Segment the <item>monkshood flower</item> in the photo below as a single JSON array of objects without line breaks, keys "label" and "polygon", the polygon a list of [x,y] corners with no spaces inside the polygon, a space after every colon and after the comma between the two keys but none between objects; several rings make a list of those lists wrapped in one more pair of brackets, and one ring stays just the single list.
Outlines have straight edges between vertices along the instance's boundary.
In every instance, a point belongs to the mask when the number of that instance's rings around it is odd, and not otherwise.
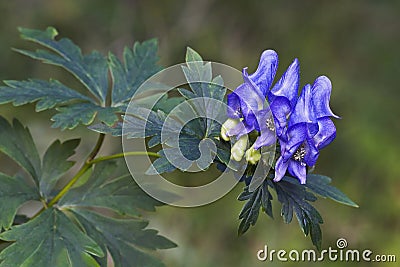
[{"label": "monkshood flower", "polygon": [[336,129],[330,117],[339,118],[331,110],[329,106],[329,101],[332,87],[329,79],[323,75],[317,78],[312,86],[308,84],[304,87],[293,111],[289,119],[288,126],[286,133],[286,140],[280,140],[281,148],[281,155],[276,162],[275,171],[275,176],[274,181],[280,181],[287,171],[292,175],[300,180],[302,184],[306,183],[307,166],[314,166],[319,156],[319,151],[333,141],[336,135]]},{"label": "monkshood flower", "polygon": [[[235,135],[238,139],[242,136],[254,130],[262,133],[253,145],[247,156],[249,162],[255,162],[259,155],[254,151],[261,147],[270,145],[276,142],[275,133],[281,138],[286,139],[284,134],[287,123],[287,119],[296,104],[299,81],[299,64],[296,58],[285,72],[277,83],[271,88],[276,72],[278,64],[278,56],[276,52],[272,50],[267,50],[262,53],[259,65],[255,73],[249,75],[246,68],[243,69],[243,75],[244,83],[239,86],[235,91],[228,95],[227,102],[229,107],[227,111],[229,119],[222,125],[221,132],[221,136],[224,140],[228,140]],[[233,149],[247,149],[247,147],[239,146],[232,148],[232,154],[240,155],[244,155],[244,151],[237,151]],[[267,98],[269,102],[269,106],[265,104]]]}]

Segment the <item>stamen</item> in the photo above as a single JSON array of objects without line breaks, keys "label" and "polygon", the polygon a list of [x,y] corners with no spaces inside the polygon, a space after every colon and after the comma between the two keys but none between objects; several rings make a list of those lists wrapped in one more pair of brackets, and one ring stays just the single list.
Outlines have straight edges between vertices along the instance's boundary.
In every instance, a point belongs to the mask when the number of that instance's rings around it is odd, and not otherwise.
[{"label": "stamen", "polygon": [[305,145],[301,145],[294,154],[293,157],[294,159],[303,163],[302,161],[304,158],[306,154],[306,152],[304,146]]},{"label": "stamen", "polygon": [[269,117],[266,121],[266,125],[269,130],[274,131],[275,131],[275,127],[274,122],[272,117]]},{"label": "stamen", "polygon": [[234,114],[238,116],[241,114],[241,107],[240,106],[235,110]]}]

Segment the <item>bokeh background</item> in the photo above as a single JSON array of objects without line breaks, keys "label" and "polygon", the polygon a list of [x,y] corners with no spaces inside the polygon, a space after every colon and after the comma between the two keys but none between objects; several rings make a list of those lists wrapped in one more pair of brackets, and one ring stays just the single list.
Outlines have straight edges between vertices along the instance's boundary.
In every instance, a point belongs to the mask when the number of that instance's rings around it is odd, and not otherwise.
[{"label": "bokeh background", "polygon": [[[370,249],[379,254],[395,254],[400,262],[400,145],[398,139],[400,131],[399,107],[400,91],[400,1],[294,1],[219,1],[215,0],[187,1],[172,0],[166,1],[148,0],[144,1],[56,0],[15,0],[0,2],[0,79],[57,78],[74,87],[76,83],[72,76],[57,68],[44,65],[13,52],[10,47],[29,48],[33,46],[20,40],[17,31],[18,26],[42,29],[51,25],[58,29],[61,36],[70,38],[86,52],[96,49],[105,54],[110,51],[120,56],[124,46],[153,37],[159,38],[161,65],[168,66],[183,61],[186,47],[191,46],[207,59],[227,64],[239,69],[248,66],[250,72],[256,69],[261,52],[269,47],[277,50],[280,56],[279,76],[296,56],[301,64],[301,84],[310,83],[319,75],[328,75],[334,83],[330,107],[343,118],[336,121],[338,134],[334,143],[321,153],[316,172],[334,177],[334,183],[361,206],[357,209],[344,206],[322,198],[317,205],[325,221],[323,225],[323,247],[335,246],[336,240],[341,237],[346,238],[350,248]],[[266,245],[271,249],[312,249],[311,241],[302,234],[296,221],[288,225],[284,224],[279,215],[279,204],[275,202],[275,220],[261,214],[256,226],[242,237],[237,237],[238,215],[242,204],[235,199],[243,188],[239,186],[221,200],[204,207],[188,209],[169,207],[161,207],[156,214],[146,214],[152,225],[178,244],[178,248],[159,253],[168,266],[214,267],[225,266],[308,266],[313,264],[303,263],[259,262],[255,253]],[[9,118],[16,117],[29,126],[42,152],[55,138],[64,139],[83,135],[84,140],[78,151],[83,155],[88,152],[93,144],[94,134],[82,127],[72,131],[50,130],[52,112],[35,113],[33,106],[18,108],[7,105],[0,107],[0,114]],[[120,145],[117,139],[108,138],[103,153],[120,151]],[[0,155],[0,169],[11,173],[12,166],[4,155]],[[399,266],[395,263],[372,263],[367,266]],[[327,266],[342,266],[341,262],[323,262]]]}]

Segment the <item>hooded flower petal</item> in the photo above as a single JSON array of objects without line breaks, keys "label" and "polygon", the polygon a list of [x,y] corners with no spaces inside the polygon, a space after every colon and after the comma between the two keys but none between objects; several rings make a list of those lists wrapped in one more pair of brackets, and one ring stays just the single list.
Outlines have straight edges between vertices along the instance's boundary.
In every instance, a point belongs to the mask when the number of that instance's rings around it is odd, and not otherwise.
[{"label": "hooded flower petal", "polygon": [[271,104],[277,96],[285,97],[289,102],[292,109],[296,102],[298,93],[299,81],[299,63],[297,57],[288,68],[277,83],[274,86],[269,93],[268,97]]},{"label": "hooded flower petal", "polygon": [[288,170],[290,174],[299,179],[301,184],[305,184],[306,182],[306,165],[299,161],[293,160],[289,160],[289,163]]},{"label": "hooded flower petal", "polygon": [[275,176],[273,180],[273,181],[278,182],[282,179],[285,174],[287,169],[289,165],[289,160],[286,161],[281,157],[280,156],[276,162],[275,167]]},{"label": "hooded flower petal", "polygon": [[336,129],[334,124],[330,118],[328,117],[323,117],[325,118],[318,119],[318,125],[319,129],[318,133],[314,136],[313,140],[314,140],[316,146],[319,150],[325,147],[329,144],[335,139],[336,135]]},{"label": "hooded flower petal", "polygon": [[315,165],[319,155],[319,151],[313,139],[309,139],[305,142],[304,143],[304,148],[305,152],[304,161],[308,166],[313,166]]},{"label": "hooded flower petal", "polygon": [[315,120],[311,104],[311,96],[312,98],[311,90],[311,86],[312,85],[308,84],[303,87],[303,88],[300,96],[297,102],[294,110],[290,117],[289,126],[289,127],[295,124],[303,122],[310,123],[315,122]]},{"label": "hooded flower petal", "polygon": [[[256,71],[252,74],[248,76],[258,87],[264,96],[265,97],[269,91],[275,76],[278,65],[278,56],[276,52],[272,50],[267,50],[262,53],[258,67]],[[243,70],[247,75],[246,69]]]},{"label": "hooded flower petal", "polygon": [[290,114],[290,119],[288,125],[290,127],[295,124],[302,123],[306,123],[309,137],[313,136],[317,133],[318,129],[318,125],[314,114],[311,101],[312,101],[312,95],[311,86],[308,84],[303,87],[301,94],[291,115]]},{"label": "hooded flower petal", "polygon": [[326,76],[319,76],[315,81],[312,87],[312,104],[314,109],[315,117],[317,118],[328,117],[333,116],[331,117],[340,118],[332,112],[329,106],[329,103],[331,92],[332,87],[331,82]]},{"label": "hooded flower petal", "polygon": [[279,96],[280,97],[275,97],[273,102],[270,104],[270,108],[273,114],[274,120],[276,127],[276,132],[277,136],[284,139],[283,134],[285,129],[287,125],[287,117],[291,110],[292,109],[290,103],[287,98]]},{"label": "hooded flower petal", "polygon": [[247,124],[252,125],[254,124],[256,119],[254,113],[262,108],[264,104],[264,98],[258,89],[254,84],[245,82],[239,86],[236,90],[227,96],[227,104],[229,107],[227,112],[228,117],[233,118],[239,118],[243,117]]}]

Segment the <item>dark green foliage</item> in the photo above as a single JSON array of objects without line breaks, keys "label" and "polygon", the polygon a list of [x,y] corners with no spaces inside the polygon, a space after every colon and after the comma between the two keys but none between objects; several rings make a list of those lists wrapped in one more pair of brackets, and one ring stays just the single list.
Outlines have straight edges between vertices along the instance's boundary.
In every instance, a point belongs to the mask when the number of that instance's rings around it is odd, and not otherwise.
[{"label": "dark green foliage", "polygon": [[[2,245],[0,255],[0,266],[107,266],[107,252],[111,254],[115,266],[164,266],[154,254],[155,250],[176,247],[174,243],[159,235],[156,230],[146,229],[148,222],[142,218],[142,211],[155,211],[155,207],[163,204],[150,197],[139,188],[128,174],[114,175],[118,165],[112,161],[96,163],[91,161],[100,148],[102,140],[83,163],[81,168],[65,187],[60,190],[60,179],[64,178],[74,164],[68,159],[73,156],[81,139],[75,139],[62,142],[57,140],[52,143],[41,159],[29,130],[16,120],[11,124],[0,115],[0,151],[9,157],[21,167],[21,171],[13,176],[0,173],[0,231],[4,230],[0,235]],[[45,31],[20,29],[22,38],[35,43],[45,48],[34,51],[16,50],[32,58],[67,69],[87,90],[85,95],[55,80],[5,81],[5,86],[0,87],[0,104],[12,102],[15,106],[36,102],[36,111],[55,109],[59,112],[52,117],[54,127],[71,130],[80,124],[89,125],[96,120],[101,123],[95,126],[113,130],[112,135],[119,136],[122,128],[110,128],[121,124],[120,117],[134,93],[146,79],[158,71],[157,41],[153,39],[124,50],[124,63],[110,53],[108,59],[96,51],[82,56],[80,48],[65,38],[56,41],[57,31],[50,27]],[[43,208],[32,218],[17,213],[20,206],[31,200],[43,202]],[[179,102],[163,99],[159,104],[159,110],[168,110]],[[108,81],[109,70],[112,80]],[[127,172],[126,168],[119,168]]]},{"label": "dark green foliage", "polygon": [[331,179],[325,176],[309,174],[305,185],[300,184],[296,178],[285,176],[280,182],[273,182],[269,177],[254,192],[249,192],[248,187],[245,187],[244,192],[240,195],[238,199],[246,202],[239,216],[241,220],[238,231],[241,234],[245,233],[251,225],[255,225],[259,215],[260,208],[272,218],[272,195],[268,190],[268,186],[275,191],[278,199],[282,206],[281,211],[281,215],[285,223],[290,223],[295,215],[300,226],[305,235],[310,235],[313,244],[320,250],[321,248],[322,234],[320,226],[323,222],[322,218],[318,211],[312,206],[310,202],[314,202],[317,198],[315,194],[330,198],[341,203],[356,207],[358,206],[343,193],[335,187],[329,185]]},{"label": "dark green foliage", "polygon": [[61,211],[55,208],[49,208],[36,218],[22,225],[12,227],[9,231],[3,232],[0,237],[4,241],[16,241],[0,253],[0,266],[58,266],[62,267],[73,266],[99,266],[92,256],[104,257],[104,252],[94,240],[88,236],[69,218]]},{"label": "dark green foliage", "polygon": [[4,174],[0,173],[0,231],[3,229],[7,229],[13,224],[18,208],[23,204],[30,200],[36,200],[40,199],[39,192],[33,188],[26,184],[26,182],[22,176],[16,175],[13,177],[8,176]]},{"label": "dark green foliage", "polygon": [[[162,204],[149,196],[140,189],[129,175],[112,178],[117,166],[115,162],[99,162],[93,169],[89,178],[83,184],[68,191],[56,206],[46,209],[34,219],[18,219],[22,216],[15,216],[20,206],[30,200],[46,202],[52,198],[57,191],[56,187],[58,180],[72,167],[73,162],[68,161],[79,143],[79,138],[62,142],[56,140],[46,151],[41,161],[28,129],[23,127],[16,119],[12,126],[0,116],[0,151],[6,154],[22,167],[33,179],[31,183],[27,183],[27,179],[20,175],[10,176],[0,173],[0,227],[7,230],[0,235],[0,240],[14,242],[0,253],[0,266],[106,266],[106,250],[110,251],[116,266],[163,266],[161,262],[148,251],[170,248],[177,246],[162,236],[157,235],[157,231],[146,229],[148,222],[140,218],[142,210],[153,211]],[[119,216],[119,220],[94,211],[95,208],[104,208]]]},{"label": "dark green foliage", "polygon": [[[157,64],[158,58],[157,53],[158,45],[155,39],[135,44],[132,49],[126,47],[123,54],[124,58],[124,64],[114,55],[110,53],[108,58],[96,51],[86,55],[82,55],[80,48],[67,38],[56,40],[58,33],[56,29],[50,27],[44,31],[20,28],[21,38],[35,43],[45,48],[32,51],[16,49],[17,51],[34,59],[40,60],[45,63],[62,67],[73,75],[88,90],[88,95],[84,95],[56,80],[45,81],[41,80],[13,81],[5,81],[6,86],[0,87],[0,104],[11,102],[17,106],[35,102],[37,111],[54,108],[59,112],[51,118],[54,122],[52,127],[64,129],[72,129],[80,124],[87,125],[92,124],[95,119],[111,127],[117,121],[120,113],[124,112],[129,100],[143,82],[152,75],[161,69]],[[113,84],[111,96],[107,96],[109,86],[109,82]],[[109,81],[108,76],[109,70],[113,80]]]}]

